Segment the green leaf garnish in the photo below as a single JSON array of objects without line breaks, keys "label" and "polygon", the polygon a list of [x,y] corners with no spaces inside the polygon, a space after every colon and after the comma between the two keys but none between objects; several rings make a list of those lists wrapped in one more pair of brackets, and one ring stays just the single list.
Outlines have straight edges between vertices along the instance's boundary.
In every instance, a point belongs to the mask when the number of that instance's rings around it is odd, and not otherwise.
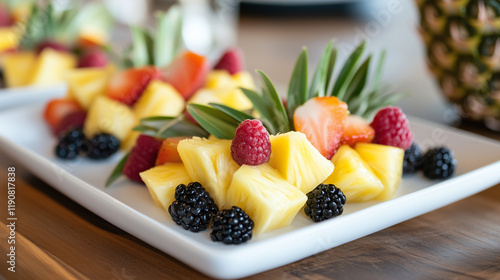
[{"label": "green leaf garnish", "polygon": [[321,57],[314,74],[309,90],[308,99],[319,96],[319,97],[326,96],[326,90],[328,86],[327,81],[329,80],[328,73],[332,74],[333,67],[330,66],[332,51],[332,41],[327,46]]},{"label": "green leaf garnish", "polygon": [[347,60],[338,76],[334,86],[329,96],[335,96],[342,100],[345,94],[346,85],[350,76],[358,61],[362,55],[366,45],[363,41],[351,54]]},{"label": "green leaf garnish", "polygon": [[308,61],[307,50],[305,47],[300,54],[296,62],[290,81],[288,90],[287,101],[287,112],[290,126],[293,130],[293,114],[298,106],[301,106],[307,100],[308,70]]},{"label": "green leaf garnish", "polygon": [[154,46],[154,65],[158,67],[163,67],[170,64],[170,63],[182,47],[182,19],[181,8],[177,5],[173,5],[165,14],[161,13],[157,13],[157,29],[155,38],[156,38]]},{"label": "green leaf garnish", "polygon": [[225,113],[230,116],[234,119],[240,123],[241,122],[247,119],[251,119],[255,118],[245,113],[228,106],[221,104],[213,103],[209,103],[209,105]]},{"label": "green leaf garnish", "polygon": [[211,134],[220,139],[230,139],[234,138],[235,131],[239,124],[239,122],[224,112],[208,106],[197,104],[188,104],[187,109],[192,116],[200,125],[202,127]]},{"label": "green leaf garnish", "polygon": [[120,161],[115,167],[111,174],[107,180],[105,186],[106,187],[110,186],[111,184],[123,174],[123,168],[128,158],[129,154],[128,152]]}]

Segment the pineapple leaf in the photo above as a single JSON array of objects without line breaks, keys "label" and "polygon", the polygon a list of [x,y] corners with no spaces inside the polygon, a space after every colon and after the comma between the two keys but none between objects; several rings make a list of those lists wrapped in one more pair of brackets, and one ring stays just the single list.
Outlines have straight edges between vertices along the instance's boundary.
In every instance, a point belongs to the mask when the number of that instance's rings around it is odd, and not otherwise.
[{"label": "pineapple leaf", "polygon": [[209,103],[209,105],[225,113],[233,118],[239,122],[241,122],[247,119],[252,119],[255,118],[245,113],[225,105],[221,104],[213,103]]},{"label": "pineapple leaf", "polygon": [[373,90],[376,90],[379,86],[382,78],[383,68],[385,61],[386,56],[386,52],[387,51],[383,50],[380,56],[377,66],[375,70],[375,75],[373,85]]},{"label": "pineapple leaf", "polygon": [[267,129],[270,134],[276,134],[277,131],[272,120],[272,112],[269,111],[269,102],[259,94],[252,90],[244,88],[240,88],[248,99],[251,101],[255,110],[260,113],[262,122]]},{"label": "pineapple leaf", "polygon": [[132,52],[132,62],[135,67],[140,67],[148,65],[150,60],[150,57],[148,49],[147,39],[148,35],[147,35],[146,31],[137,26],[131,26],[131,31],[133,43]]},{"label": "pineapple leaf", "polygon": [[321,97],[326,95],[325,88],[328,88],[327,81],[329,80],[328,73],[331,73],[330,69],[331,69],[330,65],[332,52],[332,42],[329,42],[326,48],[321,57],[314,74],[309,90],[308,99],[319,96]]},{"label": "pineapple leaf", "polygon": [[115,167],[114,169],[107,180],[106,179],[105,187],[107,187],[109,186],[122,175],[123,168],[128,158],[129,154],[128,152],[120,161]]},{"label": "pineapple leaf", "polygon": [[156,133],[155,137],[163,138],[183,136],[192,136],[207,137],[210,135],[203,128],[188,121],[187,121],[183,115],[178,117],[167,123]]},{"label": "pineapple leaf", "polygon": [[344,97],[344,99],[348,104],[353,99],[357,99],[362,92],[365,87],[367,80],[368,76],[368,72],[371,58],[371,56],[369,56],[358,69],[354,75],[348,86],[346,90],[346,93]]},{"label": "pineapple leaf", "polygon": [[157,28],[154,47],[154,65],[158,67],[163,67],[167,65],[171,62],[182,47],[182,19],[181,10],[178,5],[174,5],[165,13],[157,13]]},{"label": "pineapple leaf", "polygon": [[286,111],[282,102],[274,86],[266,74],[261,71],[257,71],[261,79],[264,84],[262,97],[266,100],[268,100],[264,102],[267,106],[272,119],[269,119],[273,122],[276,133],[281,132],[286,132],[290,131],[290,128]]},{"label": "pineapple leaf", "polygon": [[308,59],[307,50],[305,47],[300,54],[296,62],[290,81],[288,90],[287,105],[287,112],[290,126],[293,128],[293,113],[297,107],[303,104],[307,100],[308,70]]},{"label": "pineapple leaf", "polygon": [[350,76],[355,68],[358,61],[362,55],[364,51],[366,44],[364,40],[351,54],[345,63],[341,71],[338,76],[332,91],[331,92],[330,96],[335,96],[342,100],[343,100],[345,93],[346,85]]},{"label": "pineapple leaf", "polygon": [[325,94],[327,94],[329,86],[330,86],[330,81],[332,77],[336,61],[338,52],[337,53],[337,49],[332,49],[332,50],[329,63],[328,70],[326,77],[325,88]]},{"label": "pineapple leaf", "polygon": [[224,112],[214,108],[207,106],[198,104],[194,104],[190,103],[192,104],[188,104],[187,110],[198,123],[208,132],[216,137],[220,139],[230,139],[234,138],[235,131],[239,124],[239,122]]}]

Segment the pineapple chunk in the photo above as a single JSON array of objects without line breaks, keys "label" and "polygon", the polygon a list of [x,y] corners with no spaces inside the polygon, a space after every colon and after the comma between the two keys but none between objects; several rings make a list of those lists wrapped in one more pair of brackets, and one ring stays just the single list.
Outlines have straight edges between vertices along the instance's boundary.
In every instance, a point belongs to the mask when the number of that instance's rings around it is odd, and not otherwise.
[{"label": "pineapple chunk", "polygon": [[224,208],[227,204],[225,200],[227,190],[231,182],[233,174],[240,166],[232,159],[230,147],[232,141],[219,139],[209,140],[204,138],[194,137],[179,142],[177,149],[184,165],[188,173],[192,180],[201,183],[208,191],[213,198],[220,209]]},{"label": "pineapple chunk", "polygon": [[84,126],[84,133],[89,138],[98,133],[103,132],[109,133],[115,136],[122,141],[127,137],[133,127],[136,123],[136,119],[131,109],[127,106],[117,101],[111,99],[105,96],[98,96],[94,101],[89,108]]},{"label": "pineapple chunk", "polygon": [[29,80],[28,84],[40,85],[44,85],[51,84],[63,81],[65,77],[66,72],[71,69],[75,68],[77,61],[76,57],[69,53],[56,51],[50,48],[45,48],[37,57],[33,66]]},{"label": "pineapple chunk", "polygon": [[163,207],[168,213],[168,209],[174,200],[175,188],[180,184],[187,184],[191,182],[191,180],[183,164],[181,163],[167,163],[163,165],[154,167],[139,174],[146,185],[156,205]]},{"label": "pineapple chunk", "polygon": [[374,199],[383,200],[387,200],[393,197],[402,178],[402,169],[404,157],[404,150],[400,148],[390,146],[368,143],[357,143],[355,149],[361,157],[373,170],[384,186],[383,191]]},{"label": "pineapple chunk", "polygon": [[95,98],[100,95],[105,95],[107,84],[108,83],[111,71],[107,68],[77,68],[79,69],[74,69],[69,72],[66,77],[66,80],[68,84],[68,88],[72,98],[78,101],[81,106],[85,109],[88,109],[90,105]]},{"label": "pineapple chunk", "polygon": [[213,70],[208,74],[207,79],[205,86],[205,88],[211,89],[230,88],[235,88],[237,85],[233,80],[231,75],[225,70]]},{"label": "pineapple chunk", "polygon": [[323,182],[334,171],[334,164],[319,153],[319,151],[308,141],[306,135],[300,132],[291,131],[290,132],[270,137],[271,147],[271,156],[269,161],[269,165],[278,170],[285,179],[291,184],[299,188],[302,192],[306,194],[315,188],[319,184]]},{"label": "pineapple chunk", "polygon": [[123,151],[130,151],[133,147],[135,144],[138,137],[140,136],[141,132],[132,130],[125,138],[122,142],[120,146],[120,149]]},{"label": "pineapple chunk", "polygon": [[14,87],[25,86],[29,84],[29,75],[26,73],[29,73],[33,67],[35,60],[36,56],[34,52],[20,52],[18,53],[12,53],[6,54],[3,61],[4,67],[5,80],[8,87]]},{"label": "pineapple chunk", "polygon": [[202,88],[197,91],[188,101],[188,103],[194,103],[198,104],[207,105],[210,103],[223,103],[221,99],[220,99],[215,95],[214,91],[210,89]]},{"label": "pineapple chunk", "polygon": [[246,97],[241,89],[234,87],[236,88],[232,88],[214,89],[215,94],[222,102],[222,103],[228,106],[241,111],[252,109],[253,105],[247,97]]},{"label": "pineapple chunk", "polygon": [[372,199],[382,192],[384,186],[375,174],[372,169],[360,156],[356,151],[347,145],[342,145],[331,159],[335,166],[335,169],[331,175],[326,179],[324,183],[333,184],[340,188],[347,198],[347,202],[364,202]]},{"label": "pineapple chunk", "polygon": [[246,71],[241,71],[237,73],[235,73],[232,77],[233,81],[235,81],[238,87],[241,87],[250,89],[255,90],[256,88],[255,84],[252,77],[250,73]]},{"label": "pineapple chunk", "polygon": [[21,37],[20,30],[17,29],[19,28],[11,27],[0,27],[0,53],[7,50],[11,49],[15,49],[18,46],[20,37]]},{"label": "pineapple chunk", "polygon": [[169,84],[156,80],[150,82],[142,95],[134,106],[134,113],[138,119],[151,116],[177,116],[183,112],[185,107],[185,102],[183,97]]},{"label": "pineapple chunk", "polygon": [[243,165],[234,173],[232,181],[227,193],[227,206],[239,206],[247,213],[254,222],[254,228],[253,232],[255,235],[281,228],[288,226],[303,206],[307,200],[307,196],[285,180],[279,172],[266,163],[258,166],[251,166]]}]

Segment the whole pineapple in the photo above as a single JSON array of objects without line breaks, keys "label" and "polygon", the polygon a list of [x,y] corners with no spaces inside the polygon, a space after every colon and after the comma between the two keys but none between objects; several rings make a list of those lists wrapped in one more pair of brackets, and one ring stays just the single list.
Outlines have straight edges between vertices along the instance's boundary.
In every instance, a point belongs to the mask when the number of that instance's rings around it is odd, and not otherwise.
[{"label": "whole pineapple", "polygon": [[449,100],[459,105],[460,111],[464,117],[476,120],[483,120],[488,127],[495,130],[500,130],[500,1],[496,0],[416,0],[420,11],[421,19],[420,28],[423,39],[426,43],[429,67],[437,79],[444,94]]}]

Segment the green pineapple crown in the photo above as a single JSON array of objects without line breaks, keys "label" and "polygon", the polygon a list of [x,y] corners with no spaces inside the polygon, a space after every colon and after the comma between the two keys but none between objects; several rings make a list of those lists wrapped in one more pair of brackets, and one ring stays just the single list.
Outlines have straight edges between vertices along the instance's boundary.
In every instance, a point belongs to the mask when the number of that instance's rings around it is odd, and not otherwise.
[{"label": "green pineapple crown", "polygon": [[[393,94],[380,84],[385,56],[385,52],[382,53],[376,65],[374,75],[369,74],[372,56],[362,59],[367,44],[363,41],[349,56],[339,71],[335,79],[333,78],[338,52],[330,41],[323,53],[313,75],[312,80],[308,84],[308,53],[306,47],[302,50],[296,62],[289,84],[286,107],[283,103],[271,80],[261,71],[257,71],[262,83],[261,93],[245,88],[241,88],[243,92],[251,102],[260,119],[271,134],[283,133],[294,130],[293,117],[296,108],[302,105],[308,100],[315,97],[334,96],[347,103],[351,114],[355,114],[368,119],[381,107],[393,104],[400,98],[402,94]],[[184,115],[176,118],[170,117],[158,117],[146,118],[134,129],[157,137],[192,136],[204,136],[211,134],[220,139],[233,139],[236,128],[243,120],[256,118],[249,113],[237,110],[222,104],[210,103],[209,106],[198,104],[188,104],[187,110],[203,129],[193,129],[197,126],[187,121]]]}]

